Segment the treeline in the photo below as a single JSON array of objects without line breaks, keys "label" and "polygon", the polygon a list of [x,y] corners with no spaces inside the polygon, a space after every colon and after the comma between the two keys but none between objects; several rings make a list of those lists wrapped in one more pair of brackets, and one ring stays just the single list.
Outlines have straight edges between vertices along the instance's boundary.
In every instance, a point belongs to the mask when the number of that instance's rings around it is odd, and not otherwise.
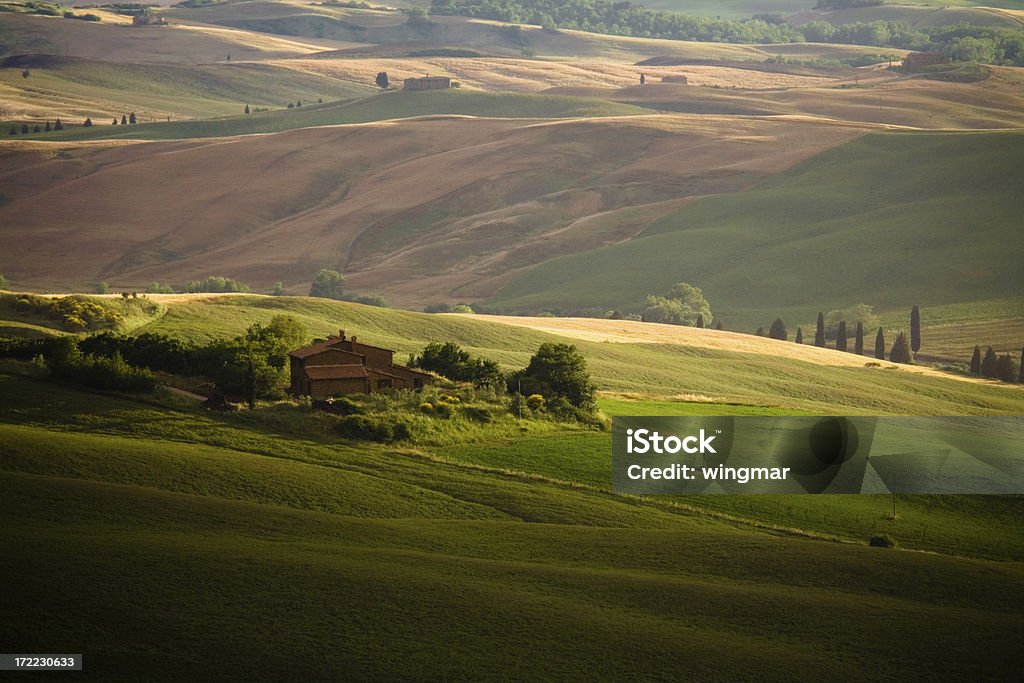
[{"label": "treeline", "polygon": [[963,24],[912,28],[903,22],[885,21],[861,22],[837,25],[820,20],[803,25],[790,24],[780,15],[757,15],[748,19],[723,19],[649,10],[633,3],[604,0],[432,0],[431,12],[440,15],[455,15],[488,19],[518,24],[536,24],[548,28],[566,28],[606,34],[704,42],[758,44],[777,44],[811,42],[861,45],[922,51],[941,51],[953,60],[1014,65],[1024,65],[1024,30]]},{"label": "treeline", "polygon": [[214,384],[220,393],[245,399],[252,406],[257,398],[272,398],[280,396],[287,372],[287,352],[309,342],[305,328],[289,316],[277,315],[267,324],[255,323],[248,328],[245,334],[232,339],[196,344],[154,333],[129,336],[106,332],[81,338],[72,337],[29,339],[0,338],[0,357],[36,362],[47,369],[52,377],[103,390],[150,391],[157,385],[153,372],[203,378]]}]

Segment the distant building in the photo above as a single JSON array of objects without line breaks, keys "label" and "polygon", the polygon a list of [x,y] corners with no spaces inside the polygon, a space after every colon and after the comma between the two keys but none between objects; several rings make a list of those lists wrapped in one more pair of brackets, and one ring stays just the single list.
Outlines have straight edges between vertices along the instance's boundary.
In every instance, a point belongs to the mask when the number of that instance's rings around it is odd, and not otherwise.
[{"label": "distant building", "polygon": [[671,76],[665,76],[661,78],[661,83],[666,83],[687,84],[688,80],[687,76],[683,75],[673,75]]},{"label": "distant building", "polygon": [[452,83],[451,78],[439,76],[427,76],[416,78],[405,78],[404,83],[403,90],[427,90],[448,89],[452,87]]},{"label": "distant building", "polygon": [[910,52],[903,60],[903,66],[906,71],[916,71],[929,66],[945,64],[948,60],[942,53],[936,52]]},{"label": "distant building", "polygon": [[147,10],[133,16],[133,26],[163,26],[168,24],[167,20],[163,17],[155,14]]},{"label": "distant building", "polygon": [[342,329],[339,335],[290,352],[290,392],[296,395],[306,395],[319,399],[345,394],[366,393],[396,389],[419,389],[432,383],[434,379],[433,375],[395,364],[392,359],[395,351],[359,342],[355,336],[348,338]]}]

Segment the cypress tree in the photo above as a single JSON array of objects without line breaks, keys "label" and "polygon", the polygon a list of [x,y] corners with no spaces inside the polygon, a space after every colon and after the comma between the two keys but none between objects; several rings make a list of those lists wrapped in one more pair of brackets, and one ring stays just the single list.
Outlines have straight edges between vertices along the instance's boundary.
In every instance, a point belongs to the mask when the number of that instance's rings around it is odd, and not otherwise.
[{"label": "cypress tree", "polygon": [[46,132],[50,132],[51,130],[51,126],[48,120],[45,124],[44,131]]},{"label": "cypress tree", "polygon": [[121,125],[128,125],[128,123],[127,118],[125,114],[122,114],[121,121]]},{"label": "cypress tree", "polygon": [[915,354],[920,350],[921,346],[920,312],[918,306],[914,305],[911,312],[910,328],[911,340],[911,348]]},{"label": "cypress tree", "polygon": [[799,344],[803,344],[803,340],[802,329],[801,327],[798,327],[795,339],[795,343]]},{"label": "cypress tree", "polygon": [[702,329],[705,327],[703,315],[702,313],[698,313],[697,319],[695,325],[698,328]]},{"label": "cypress tree", "polygon": [[875,344],[875,358],[879,360],[885,360],[885,341],[882,327],[879,327],[876,337]]},{"label": "cypress tree", "polygon": [[1009,353],[998,356],[996,367],[996,377],[1002,381],[1012,383],[1016,380],[1018,371],[1015,360]]},{"label": "cypress tree", "polygon": [[246,114],[250,114],[250,109],[248,104],[245,105],[244,113]]},{"label": "cypress tree", "polygon": [[63,130],[63,125],[60,119],[58,118],[57,118],[54,126],[54,130]]},{"label": "cypress tree", "polygon": [[981,362],[980,369],[980,373],[983,377],[990,378],[995,378],[997,368],[998,358],[991,346],[987,348],[987,349]]},{"label": "cypress tree", "polygon": [[118,121],[116,117],[114,117],[112,121],[112,125],[118,125]]},{"label": "cypress tree", "polygon": [[824,316],[822,312],[818,313],[816,328],[815,339],[814,345],[818,347],[825,347],[825,329]]},{"label": "cypress tree", "polygon": [[844,352],[847,351],[847,332],[845,319],[838,322],[838,325],[835,350]]},{"label": "cypress tree", "polygon": [[858,355],[863,355],[864,347],[864,333],[862,320],[857,322],[855,337],[855,353]]},{"label": "cypress tree", "polygon": [[137,123],[137,119],[135,113],[131,112],[129,116],[129,123],[133,125]]},{"label": "cypress tree", "polygon": [[11,126],[10,130],[9,131],[9,135],[17,135],[17,130],[15,126]]},{"label": "cypress tree", "polygon": [[900,331],[898,334],[890,352],[890,361],[898,363],[912,364],[912,353],[907,335],[904,331]]},{"label": "cypress tree", "polygon": [[24,134],[28,134],[29,132],[29,128],[27,124],[22,124],[21,133]]},{"label": "cypress tree", "polygon": [[1022,349],[1020,368],[1018,378],[1018,383],[1024,384],[1024,349]]},{"label": "cypress tree", "polygon": [[765,331],[762,325],[761,327],[757,328],[756,333],[755,331],[756,336],[760,336],[761,337],[765,336]]},{"label": "cypress tree", "polygon": [[788,332],[785,326],[784,321],[780,318],[776,318],[771,325],[769,331],[768,336],[773,339],[782,340],[788,340]]},{"label": "cypress tree", "polygon": [[981,353],[980,346],[975,345],[973,353],[970,363],[970,374],[975,375],[980,375],[981,371]]}]

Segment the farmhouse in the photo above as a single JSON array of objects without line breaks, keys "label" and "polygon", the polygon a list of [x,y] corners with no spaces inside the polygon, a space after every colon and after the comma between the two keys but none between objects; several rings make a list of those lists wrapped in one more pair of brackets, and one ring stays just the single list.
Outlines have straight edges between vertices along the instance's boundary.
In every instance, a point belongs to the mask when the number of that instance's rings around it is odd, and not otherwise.
[{"label": "farmhouse", "polygon": [[434,376],[393,363],[393,350],[359,342],[355,336],[348,338],[342,329],[339,335],[290,352],[290,390],[293,394],[324,398],[342,394],[365,393],[395,389],[418,389],[432,383]]},{"label": "farmhouse", "polygon": [[687,84],[688,80],[687,76],[683,75],[671,75],[662,77],[661,82],[666,83]]},{"label": "farmhouse", "polygon": [[943,54],[938,52],[912,52],[907,54],[903,61],[903,66],[906,71],[915,71],[933,65],[945,64],[947,60]]},{"label": "farmhouse", "polygon": [[426,76],[417,78],[405,78],[404,83],[403,90],[424,90],[447,89],[451,88],[451,79],[448,77],[434,76]]}]

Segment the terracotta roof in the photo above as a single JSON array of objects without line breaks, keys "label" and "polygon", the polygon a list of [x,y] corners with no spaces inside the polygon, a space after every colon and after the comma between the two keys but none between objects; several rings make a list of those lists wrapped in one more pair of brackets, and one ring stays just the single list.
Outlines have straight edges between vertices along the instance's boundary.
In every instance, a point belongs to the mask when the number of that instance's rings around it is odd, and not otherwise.
[{"label": "terracotta roof", "polygon": [[299,359],[303,359],[311,357],[327,351],[336,351],[361,357],[363,355],[338,347],[339,340],[333,339],[323,342],[318,342],[308,346],[291,351],[288,355]]},{"label": "terracotta roof", "polygon": [[323,366],[312,366],[305,368],[305,373],[308,378],[313,381],[322,380],[364,378],[368,376],[365,368],[361,365],[325,365]]}]

